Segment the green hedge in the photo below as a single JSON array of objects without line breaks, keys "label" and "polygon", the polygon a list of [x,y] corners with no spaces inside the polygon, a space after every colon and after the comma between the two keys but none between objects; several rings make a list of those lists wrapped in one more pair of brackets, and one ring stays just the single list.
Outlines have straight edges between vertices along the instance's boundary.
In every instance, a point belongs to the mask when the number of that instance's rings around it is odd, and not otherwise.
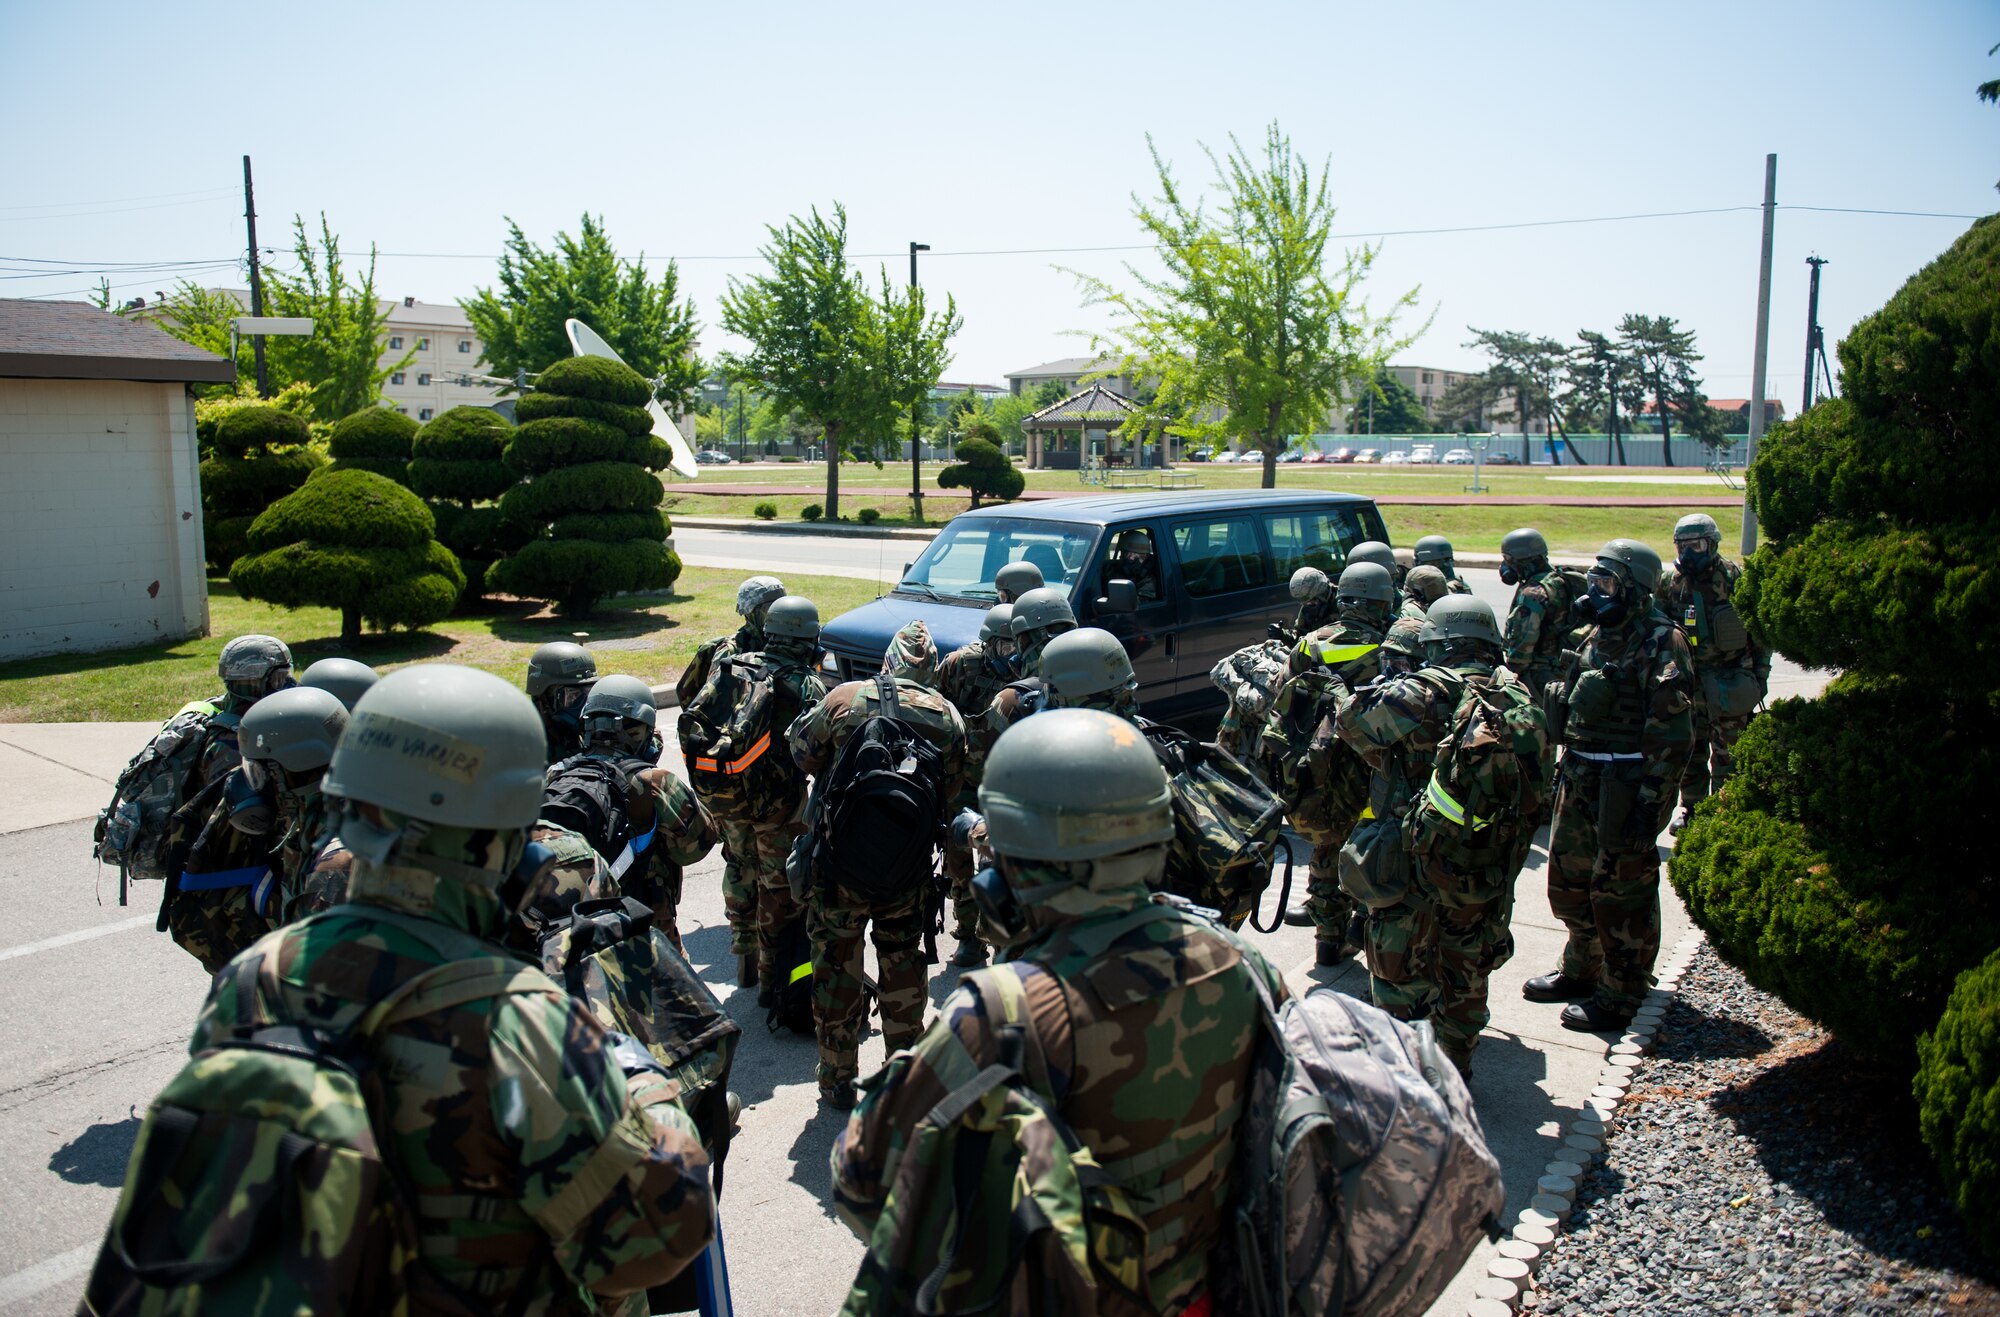
[{"label": "green hedge", "polygon": [[251,548],[260,552],[303,539],[330,545],[406,548],[420,546],[435,537],[434,517],[417,497],[384,477],[360,471],[328,471],[277,502],[256,519],[249,534]]},{"label": "green hedge", "polygon": [[549,522],[565,514],[575,512],[634,511],[658,507],[664,500],[664,490],[657,478],[638,466],[616,462],[596,462],[545,472],[528,483],[513,487],[500,501],[505,517],[523,523]]},{"label": "green hedge", "polygon": [[489,568],[487,577],[490,587],[520,596],[549,599],[568,615],[586,615],[605,594],[669,589],[682,571],[679,556],[657,541],[640,540],[610,543],[576,539],[562,540],[544,539],[533,541]]},{"label": "green hedge", "polygon": [[650,436],[635,436],[607,423],[571,417],[559,417],[528,422],[518,429],[504,452],[507,464],[522,475],[534,475],[584,463],[617,462],[644,466],[650,454]]},{"label": "green hedge", "polygon": [[331,428],[328,440],[329,453],[335,462],[357,459],[380,459],[408,460],[412,451],[412,442],[419,430],[418,423],[391,407],[379,405],[367,408],[336,421]]},{"label": "green hedge", "polygon": [[551,525],[550,534],[554,539],[580,539],[608,542],[642,539],[664,542],[668,532],[667,518],[659,511],[648,510],[636,512],[614,513],[580,513],[560,517]]},{"label": "green hedge", "polygon": [[516,418],[523,423],[558,417],[572,417],[609,423],[630,434],[647,435],[653,430],[653,418],[645,406],[631,406],[581,397],[569,397],[554,393],[532,392],[520,397],[516,404]]},{"label": "green hedge", "polygon": [[[226,455],[225,449],[246,441],[240,433],[230,445],[218,445],[217,454],[201,462],[200,471],[204,512],[203,528],[205,553],[210,566],[222,572],[245,550],[247,528],[270,504],[300,487],[327,461],[315,447],[297,447],[273,452],[257,451],[245,456]],[[225,421],[251,413],[266,413],[296,419],[268,408],[251,407],[226,414]],[[287,426],[285,434],[297,432]]]},{"label": "green hedge", "polygon": [[238,457],[265,452],[274,447],[299,446],[309,442],[310,433],[306,422],[299,417],[268,406],[250,406],[235,409],[227,413],[216,423],[212,445],[216,454],[227,457]]},{"label": "green hedge", "polygon": [[470,406],[460,406],[449,409],[422,426],[412,443],[411,457],[438,463],[497,460],[515,429],[504,416],[490,409]]},{"label": "green hedge", "polygon": [[535,391],[643,408],[651,397],[651,387],[645,378],[629,367],[608,358],[576,356],[557,361],[542,371],[535,381]]},{"label": "green hedge", "polygon": [[1920,1065],[1913,1085],[1923,1137],[1977,1244],[1990,1256],[2000,1256],[2000,951],[1961,974],[1936,1029],[1918,1042]]}]

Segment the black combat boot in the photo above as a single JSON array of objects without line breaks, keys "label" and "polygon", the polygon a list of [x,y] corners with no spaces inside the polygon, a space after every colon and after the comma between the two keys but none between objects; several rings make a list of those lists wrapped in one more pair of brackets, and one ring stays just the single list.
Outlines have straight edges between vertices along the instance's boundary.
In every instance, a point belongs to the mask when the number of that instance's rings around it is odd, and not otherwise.
[{"label": "black combat boot", "polygon": [[1587,999],[1595,994],[1596,985],[1590,981],[1573,978],[1559,971],[1528,979],[1523,985],[1522,994],[1526,1000],[1549,1003]]}]

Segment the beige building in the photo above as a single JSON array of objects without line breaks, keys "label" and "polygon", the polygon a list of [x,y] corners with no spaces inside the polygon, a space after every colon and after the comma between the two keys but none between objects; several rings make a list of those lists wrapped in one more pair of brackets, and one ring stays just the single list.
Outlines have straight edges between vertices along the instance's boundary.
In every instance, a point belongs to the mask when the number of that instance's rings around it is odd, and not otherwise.
[{"label": "beige building", "polygon": [[381,391],[384,401],[421,423],[456,405],[491,406],[499,399],[498,386],[470,378],[490,372],[483,358],[483,346],[462,309],[455,304],[426,303],[407,296],[399,303],[386,305],[386,338],[381,363],[384,367],[397,363],[409,352],[415,355],[386,378]]},{"label": "beige building", "polygon": [[198,454],[190,385],[232,381],[233,364],[143,323],[71,301],[0,300],[0,529],[0,659],[116,649],[205,634],[208,621]]}]

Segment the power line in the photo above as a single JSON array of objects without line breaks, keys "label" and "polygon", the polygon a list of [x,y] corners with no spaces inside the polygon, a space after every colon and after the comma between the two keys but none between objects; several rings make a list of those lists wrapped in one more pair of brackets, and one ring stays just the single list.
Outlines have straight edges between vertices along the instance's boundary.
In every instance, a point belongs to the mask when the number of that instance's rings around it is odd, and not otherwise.
[{"label": "power line", "polygon": [[18,223],[73,218],[105,216],[167,208],[196,205],[209,205],[220,197],[163,202],[147,205],[126,206],[92,210],[78,210],[54,213],[23,215],[0,215],[0,223]]},{"label": "power line", "polygon": [[137,202],[149,202],[175,198],[208,198],[235,194],[234,186],[224,188],[208,189],[93,201],[76,201],[56,203],[22,203],[0,206],[0,211],[13,211],[35,209],[57,209],[111,205],[120,205]]}]

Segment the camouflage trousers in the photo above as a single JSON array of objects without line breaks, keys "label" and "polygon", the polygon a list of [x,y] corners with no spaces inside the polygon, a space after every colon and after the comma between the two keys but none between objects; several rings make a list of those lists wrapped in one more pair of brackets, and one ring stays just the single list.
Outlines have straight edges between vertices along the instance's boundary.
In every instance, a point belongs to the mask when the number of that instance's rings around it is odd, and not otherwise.
[{"label": "camouflage trousers", "polygon": [[949,898],[953,919],[952,936],[961,943],[971,940],[985,941],[979,929],[978,908],[972,894],[972,881],[975,871],[975,860],[971,848],[957,848],[947,843],[944,849],[944,870],[949,886]]},{"label": "camouflage trousers", "polygon": [[1306,904],[1313,921],[1316,940],[1338,944],[1343,942],[1357,908],[1354,900],[1338,883],[1339,854],[1351,828],[1327,827],[1323,820],[1311,817],[1312,807],[1324,798],[1312,797],[1289,819],[1294,831],[1311,844],[1306,889]]},{"label": "camouflage trousers", "polygon": [[1370,995],[1374,1005],[1401,1020],[1421,1019],[1431,1012],[1438,995],[1435,964],[1437,936],[1437,913],[1423,893],[1415,886],[1396,904],[1367,913],[1364,936],[1364,951],[1371,978]]},{"label": "camouflage trousers", "polygon": [[1548,889],[1551,907],[1569,932],[1560,970],[1568,977],[1597,984],[1597,1004],[1622,1015],[1635,1009],[1652,983],[1661,937],[1657,836],[1671,817],[1675,800],[1674,783],[1659,792],[1658,799],[1637,800],[1638,765],[1611,768],[1566,754],[1551,832]]},{"label": "camouflage trousers", "polygon": [[1689,808],[1718,791],[1734,770],[1734,745],[1748,725],[1750,716],[1728,719],[1698,719],[1692,755],[1681,783],[1680,802]]},{"label": "camouflage trousers", "polygon": [[797,917],[800,906],[791,889],[785,864],[800,827],[787,823],[771,826],[746,828],[750,841],[744,852],[746,870],[753,872],[755,885],[753,921],[759,987],[779,987],[778,946],[783,929]]},{"label": "camouflage trousers", "polygon": [[1424,931],[1434,940],[1424,968],[1434,986],[1432,1017],[1439,1041],[1449,1051],[1468,1056],[1491,1017],[1487,999],[1490,975],[1513,957],[1515,947],[1511,932],[1514,879],[1519,866],[1463,869],[1443,859],[1428,856],[1417,863],[1416,884],[1433,912]]},{"label": "camouflage trousers", "polygon": [[[760,888],[758,851],[755,825],[716,819],[724,858],[722,885],[725,910],[730,930],[732,955],[743,956],[757,952],[757,914]],[[779,868],[782,873],[783,859],[780,855]]]},{"label": "camouflage trousers", "polygon": [[885,1042],[890,1053],[913,1044],[920,1035],[928,997],[922,942],[926,911],[923,891],[890,905],[871,905],[845,890],[822,888],[808,897],[808,928],[813,950],[813,1008],[820,1056],[817,1075],[822,1090],[857,1077],[860,1036],[866,1024],[867,994],[864,978],[863,937],[868,933],[875,947],[880,977],[877,983]]},{"label": "camouflage trousers", "polygon": [[252,886],[244,885],[215,889],[176,892],[167,911],[167,930],[175,943],[195,957],[209,974],[214,974],[273,927],[269,919],[255,911]]}]

